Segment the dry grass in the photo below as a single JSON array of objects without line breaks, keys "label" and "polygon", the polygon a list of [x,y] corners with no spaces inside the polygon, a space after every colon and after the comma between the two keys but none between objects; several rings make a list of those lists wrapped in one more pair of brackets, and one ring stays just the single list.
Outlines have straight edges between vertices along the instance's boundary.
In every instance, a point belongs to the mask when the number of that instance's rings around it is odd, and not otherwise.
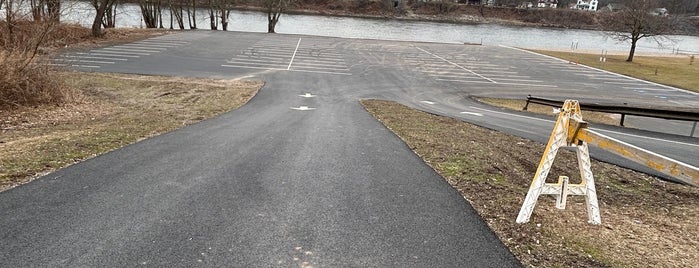
[{"label": "dry grass", "polygon": [[[609,164],[593,161],[592,168],[595,176],[603,224],[598,226],[588,224],[583,197],[569,197],[567,210],[557,210],[553,197],[541,196],[529,224],[516,224],[515,220],[544,149],[544,145],[448,118],[420,112],[392,102],[369,100],[361,102],[374,116],[399,136],[419,155],[451,184],[461,192],[506,245],[525,266],[544,267],[695,267],[699,260],[699,226],[696,222],[699,217],[699,188],[678,185],[661,181],[656,178]],[[549,177],[568,175],[573,183],[579,180],[576,158],[572,152],[561,150]]]},{"label": "dry grass", "polygon": [[608,55],[605,62],[599,62],[600,54],[593,54],[553,51],[547,51],[535,50],[535,52],[598,68],[625,75],[658,83],[677,87],[697,92],[699,92],[699,59],[695,59],[694,63],[690,64],[690,56],[665,57],[639,56],[634,57],[634,61],[630,63],[625,61],[628,55]]},{"label": "dry grass", "polygon": [[82,92],[81,97],[69,104],[60,106],[46,105],[0,111],[0,190],[26,182],[39,175],[83,160],[143,139],[199,121],[236,108],[247,102],[261,86],[261,82],[231,81],[217,80],[86,73],[57,73],[58,77],[68,86]]}]

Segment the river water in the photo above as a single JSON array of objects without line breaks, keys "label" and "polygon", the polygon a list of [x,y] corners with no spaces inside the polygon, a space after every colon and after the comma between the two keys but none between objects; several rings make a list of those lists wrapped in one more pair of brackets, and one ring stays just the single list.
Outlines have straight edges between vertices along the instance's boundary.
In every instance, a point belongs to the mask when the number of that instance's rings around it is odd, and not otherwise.
[{"label": "river water", "polygon": [[[562,49],[573,49],[589,51],[628,51],[631,44],[615,41],[601,31],[506,26],[490,24],[470,25],[428,22],[389,20],[305,15],[290,15],[284,14],[277,27],[277,33],[300,34],[353,38],[454,43],[481,43],[485,45],[501,45],[527,48]],[[665,41],[662,47],[650,38],[640,40],[638,52],[670,54],[677,50],[690,54],[699,54],[699,37],[691,36],[668,36],[672,41]],[[266,32],[267,28],[266,13],[243,11],[232,11],[230,18],[229,31]],[[65,1],[63,20],[90,26],[94,17],[94,10],[88,3]],[[140,16],[139,6],[132,4],[123,4],[117,9],[117,27],[139,28],[144,26]],[[198,10],[197,25],[199,29],[210,29],[207,10]],[[168,29],[170,24],[169,12],[164,9],[163,24]]]}]

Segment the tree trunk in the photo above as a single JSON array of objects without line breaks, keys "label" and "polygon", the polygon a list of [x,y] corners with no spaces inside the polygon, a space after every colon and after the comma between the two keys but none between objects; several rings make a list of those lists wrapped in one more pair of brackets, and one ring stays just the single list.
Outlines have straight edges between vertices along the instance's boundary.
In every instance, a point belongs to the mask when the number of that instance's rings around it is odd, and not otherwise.
[{"label": "tree trunk", "polygon": [[157,9],[159,24],[159,28],[163,29],[164,28],[163,24],[162,13],[162,6],[161,1],[158,1],[157,4]]},{"label": "tree trunk", "polygon": [[102,28],[103,17],[109,0],[99,0],[97,3],[95,18],[92,25],[92,31],[91,29],[92,36],[97,37],[101,37],[103,34],[101,30]]},{"label": "tree trunk", "polygon": [[189,27],[192,29],[197,29],[196,16],[196,0],[192,0],[193,8],[192,19],[193,23],[193,27]]},{"label": "tree trunk", "polygon": [[7,41],[8,39],[6,46],[13,46],[14,44],[14,27],[15,21],[14,23],[13,0],[9,0],[5,3],[6,7],[6,18],[7,32],[8,30]]},{"label": "tree trunk", "polygon": [[47,3],[47,9],[49,20],[56,23],[60,22],[61,5],[59,0],[48,0]]},{"label": "tree trunk", "polygon": [[633,60],[636,48],[637,41],[640,40],[637,38],[632,38],[631,41],[631,48],[629,54],[629,55],[626,61],[628,62],[632,62]]},{"label": "tree trunk", "polygon": [[269,15],[268,13],[268,33],[275,33],[275,28],[277,23],[279,19],[279,13],[275,14],[270,13]]}]

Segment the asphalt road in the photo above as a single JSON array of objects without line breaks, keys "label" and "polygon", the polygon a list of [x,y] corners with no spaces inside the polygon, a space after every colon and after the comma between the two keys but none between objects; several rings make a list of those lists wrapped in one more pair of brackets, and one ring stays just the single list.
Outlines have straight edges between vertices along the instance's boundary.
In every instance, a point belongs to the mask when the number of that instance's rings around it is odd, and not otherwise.
[{"label": "asphalt road", "polygon": [[[191,31],[123,45],[67,54],[53,63],[93,71],[204,77],[261,79],[267,82],[259,94],[239,110],[155,138],[149,139],[52,173],[29,184],[0,193],[0,266],[143,266],[324,267],[507,267],[520,265],[463,198],[394,135],[375,120],[357,103],[360,98],[379,98],[393,100],[433,113],[442,114],[541,141],[545,139],[554,124],[548,119],[510,112],[472,102],[468,96],[537,96],[578,98],[593,101],[623,100],[628,103],[652,104],[663,103],[699,108],[699,95],[610,75],[509,48],[329,38],[307,36],[199,31]],[[699,160],[696,138],[604,126],[606,133],[696,165]],[[595,157],[607,157],[601,152],[592,152]]]}]

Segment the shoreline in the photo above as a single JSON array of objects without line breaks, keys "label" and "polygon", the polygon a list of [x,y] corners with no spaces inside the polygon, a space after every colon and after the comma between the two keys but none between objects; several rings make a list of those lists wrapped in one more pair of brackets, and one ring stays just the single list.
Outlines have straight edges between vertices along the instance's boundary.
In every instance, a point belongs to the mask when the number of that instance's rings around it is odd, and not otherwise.
[{"label": "shoreline", "polygon": [[[513,12],[518,10],[499,10],[495,7],[490,7],[490,16],[484,16],[466,14],[467,11],[455,12],[448,14],[431,14],[417,13],[407,8],[401,15],[394,12],[359,12],[355,12],[348,10],[331,9],[315,6],[306,6],[308,7],[290,9],[284,12],[285,14],[296,15],[322,16],[348,18],[355,18],[379,20],[391,20],[411,22],[428,22],[463,25],[495,25],[521,27],[549,29],[568,29],[598,31],[605,31],[595,24],[586,24],[574,21],[570,21],[571,25],[555,23],[528,22],[516,19],[505,19],[492,14],[499,12]],[[253,6],[239,6],[232,9],[239,11],[244,11],[265,12],[264,8]],[[670,35],[682,35],[699,37],[699,29],[692,31],[684,30],[679,32],[667,34]],[[569,10],[556,10],[563,12],[569,12]],[[466,6],[466,8],[471,8],[474,6]],[[543,9],[531,9],[534,10],[545,10]]]}]

